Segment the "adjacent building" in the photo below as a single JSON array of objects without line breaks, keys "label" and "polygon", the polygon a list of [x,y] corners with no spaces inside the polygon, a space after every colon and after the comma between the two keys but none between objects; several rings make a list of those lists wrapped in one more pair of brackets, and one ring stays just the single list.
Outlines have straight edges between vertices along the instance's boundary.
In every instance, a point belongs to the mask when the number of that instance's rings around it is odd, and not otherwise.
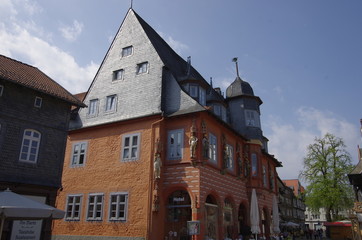
[{"label": "adjacent building", "polygon": [[306,208],[303,197],[302,193],[304,192],[304,187],[300,183],[298,179],[292,179],[284,180],[278,179],[279,197],[279,204],[281,223],[281,227],[297,227],[304,230],[305,220],[305,212]]},{"label": "adjacent building", "polygon": [[[71,107],[81,107],[85,105],[53,80],[37,68],[4,56],[0,54],[0,191],[10,188],[10,190],[46,204],[54,206],[56,197],[61,186],[61,181],[68,126],[71,115]],[[42,229],[40,233],[40,239],[50,239],[51,221],[37,221],[38,228]],[[10,239],[11,231],[15,231],[16,221],[6,221],[3,233],[3,239]]]},{"label": "adjacent building", "polygon": [[95,77],[83,99],[88,108],[80,109],[74,115],[68,137],[63,172],[63,187],[57,199],[57,206],[66,211],[65,220],[55,222],[53,240],[90,239],[191,239],[194,234],[194,239],[234,239],[239,233],[248,234],[251,191],[256,188],[260,213],[260,236],[269,237],[272,219],[272,197],[278,193],[276,168],[282,165],[267,151],[267,139],[263,136],[260,120],[261,99],[255,95],[251,86],[237,75],[235,81],[227,88],[225,96],[205,80],[191,64],[191,58],[183,60],[133,9],[129,9]]}]

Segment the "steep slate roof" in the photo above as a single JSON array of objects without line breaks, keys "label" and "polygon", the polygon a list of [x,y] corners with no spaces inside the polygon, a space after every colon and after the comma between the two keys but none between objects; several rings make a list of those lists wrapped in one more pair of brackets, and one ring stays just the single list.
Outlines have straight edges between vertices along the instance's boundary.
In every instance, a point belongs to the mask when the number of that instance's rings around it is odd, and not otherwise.
[{"label": "steep slate roof", "polygon": [[196,79],[204,82],[209,85],[203,77],[191,66],[190,72],[191,73],[187,74],[188,65],[187,62],[178,55],[164,40],[151,26],[147,23],[132,9],[131,9],[134,13],[143,28],[149,39],[165,65],[174,75],[178,80],[187,76],[191,79]]},{"label": "steep slate roof", "polygon": [[9,81],[40,92],[47,94],[65,101],[70,103],[73,105],[84,107],[85,105],[79,100],[60,85],[45,74],[37,68],[7,57],[0,54],[0,78],[4,80]]}]

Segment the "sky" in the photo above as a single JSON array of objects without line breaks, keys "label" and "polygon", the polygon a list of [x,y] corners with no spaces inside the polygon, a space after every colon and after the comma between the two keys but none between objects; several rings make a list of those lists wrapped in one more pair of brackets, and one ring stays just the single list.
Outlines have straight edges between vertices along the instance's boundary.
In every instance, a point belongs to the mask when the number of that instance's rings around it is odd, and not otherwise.
[{"label": "sky", "polygon": [[[360,128],[362,93],[362,0],[305,0],[301,1],[277,0],[133,0],[132,8],[161,35],[178,54],[185,59],[190,56],[193,65],[206,80],[213,79],[213,86],[222,88],[223,93],[236,77],[235,65],[231,60],[237,56],[240,76],[252,86],[255,94],[262,99],[261,116],[263,135],[269,139],[269,153],[282,162],[283,167],[277,169],[280,179],[297,179],[303,167],[303,160],[307,152],[307,146],[328,133],[343,139],[352,158],[352,164],[358,164],[357,145],[362,146]],[[37,67],[73,94],[87,90],[131,4],[131,0],[0,0],[0,54]]]}]

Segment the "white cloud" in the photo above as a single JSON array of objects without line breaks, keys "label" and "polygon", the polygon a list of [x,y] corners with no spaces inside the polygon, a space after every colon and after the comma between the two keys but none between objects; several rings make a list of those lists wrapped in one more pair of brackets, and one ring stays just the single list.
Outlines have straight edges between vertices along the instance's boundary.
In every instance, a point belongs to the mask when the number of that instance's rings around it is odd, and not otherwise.
[{"label": "white cloud", "polygon": [[73,23],[73,25],[69,26],[63,26],[59,28],[59,30],[64,38],[69,41],[75,41],[82,32],[83,28],[84,25],[76,20],[74,20]]},{"label": "white cloud", "polygon": [[[316,137],[321,138],[327,133],[333,134],[337,137],[341,137],[347,146],[346,150],[351,154],[352,159],[356,159],[357,151],[357,146],[360,140],[359,131],[357,127],[331,112],[318,110],[319,109],[304,107],[300,107],[295,113],[298,120],[295,124],[284,124],[281,119],[270,116],[266,123],[272,133],[267,136],[269,140],[269,150],[270,154],[274,154],[277,159],[283,163],[283,167],[277,169],[279,176],[283,179],[294,179],[298,178],[300,172],[303,168],[303,159],[306,155],[308,145],[313,143]],[[355,160],[353,164],[357,164]]]},{"label": "white cloud", "polygon": [[2,39],[2,43],[0,46],[0,53],[12,57],[15,55],[19,56],[29,64],[38,68],[71,92],[76,93],[86,91],[92,80],[98,68],[98,65],[92,62],[84,67],[79,66],[73,57],[67,53],[39,38],[30,34],[28,31],[20,26],[14,24],[12,31],[8,31],[4,26],[5,25],[0,26],[0,39]]},{"label": "white cloud", "polygon": [[[52,45],[51,40],[52,33],[44,31],[36,22],[26,16],[41,12],[42,8],[34,1],[27,0],[25,1],[16,0],[12,1],[8,0],[0,0],[0,37],[1,41],[0,48],[0,54],[10,57],[38,68],[65,88],[73,93],[79,93],[87,90],[99,66],[91,61],[85,66],[80,66],[76,61],[73,56]],[[81,32],[82,24],[75,21],[73,26],[75,35]]]},{"label": "white cloud", "polygon": [[17,5],[22,6],[22,7],[26,13],[28,13],[30,15],[34,15],[34,14],[42,12],[43,10],[36,1],[26,0],[17,0]]}]

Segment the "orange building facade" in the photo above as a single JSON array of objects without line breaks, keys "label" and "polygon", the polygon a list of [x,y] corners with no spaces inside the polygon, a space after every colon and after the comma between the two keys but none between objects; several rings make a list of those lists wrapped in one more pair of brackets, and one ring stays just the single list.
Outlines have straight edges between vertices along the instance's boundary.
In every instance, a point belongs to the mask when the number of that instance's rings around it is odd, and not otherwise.
[{"label": "orange building facade", "polygon": [[[272,197],[278,194],[276,184],[277,175],[276,168],[282,165],[265,149],[265,138],[251,138],[237,131],[217,110],[216,103],[225,108],[236,98],[243,98],[243,95],[231,96],[227,99],[210,97],[217,93],[197,72],[190,64],[180,59],[143,19],[130,9],[95,78],[83,101],[89,108],[85,110],[79,110],[73,120],[73,129],[69,132],[65,156],[63,175],[63,189],[59,193],[57,200],[57,208],[66,210],[66,218],[53,224],[53,240],[92,239],[156,239],[175,240],[198,239],[235,239],[240,234],[249,236],[250,220],[250,199],[252,189],[256,189],[260,214],[260,235],[269,238],[271,234],[272,212]],[[129,78],[134,82],[127,85],[127,74],[121,82],[114,79],[121,69],[124,75],[129,72],[127,66],[134,64],[137,68],[136,74]],[[120,58],[118,53],[131,50],[130,56]],[[248,99],[261,100],[253,95],[247,95]],[[145,85],[144,89],[138,91],[137,87]],[[132,106],[128,112],[126,103]],[[112,57],[114,52],[118,52],[117,57]],[[120,65],[114,66],[116,61],[120,61]],[[141,34],[137,38],[131,34]],[[179,66],[183,66],[183,70],[178,70]],[[257,130],[259,126],[250,126]],[[144,36],[148,41],[141,41]],[[192,90],[197,87],[197,94]],[[137,84],[140,80],[143,85]],[[236,83],[240,82],[238,77]]]}]

